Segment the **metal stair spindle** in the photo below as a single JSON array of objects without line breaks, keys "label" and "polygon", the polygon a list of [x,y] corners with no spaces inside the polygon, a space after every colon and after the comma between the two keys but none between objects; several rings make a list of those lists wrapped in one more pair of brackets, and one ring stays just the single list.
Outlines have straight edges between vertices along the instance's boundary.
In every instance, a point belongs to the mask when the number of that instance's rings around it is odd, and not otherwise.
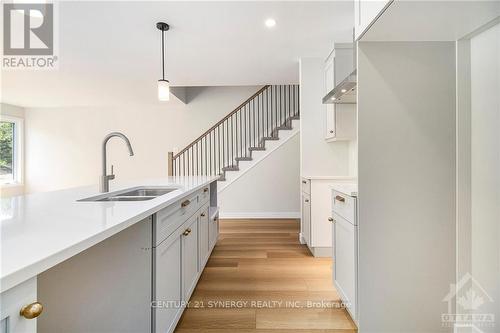
[{"label": "metal stair spindle", "polygon": [[299,85],[266,85],[196,139],[176,154],[168,152],[168,176],[210,176],[219,175],[221,181],[225,180],[226,172],[231,171],[239,171],[241,161],[252,161],[254,151],[262,151],[266,149],[266,142],[272,140],[279,140],[278,131],[291,129],[293,119],[299,119]]}]

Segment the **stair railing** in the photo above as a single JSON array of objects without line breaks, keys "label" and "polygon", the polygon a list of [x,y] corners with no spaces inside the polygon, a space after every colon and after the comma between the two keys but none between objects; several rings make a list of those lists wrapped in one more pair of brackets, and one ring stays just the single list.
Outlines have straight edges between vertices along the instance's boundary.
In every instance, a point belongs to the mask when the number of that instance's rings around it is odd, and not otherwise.
[{"label": "stair railing", "polygon": [[251,160],[253,150],[265,150],[265,140],[278,140],[278,130],[289,128],[293,119],[299,119],[299,85],[266,85],[192,142],[177,153],[168,152],[168,175],[175,176],[202,175],[206,176],[217,175],[224,177],[226,171],[237,169],[239,161]]}]

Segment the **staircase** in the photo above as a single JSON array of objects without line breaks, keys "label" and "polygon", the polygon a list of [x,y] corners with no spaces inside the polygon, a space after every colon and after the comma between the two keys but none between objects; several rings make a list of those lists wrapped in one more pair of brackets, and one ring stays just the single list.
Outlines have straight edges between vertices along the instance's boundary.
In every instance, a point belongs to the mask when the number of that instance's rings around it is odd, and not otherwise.
[{"label": "staircase", "polygon": [[279,132],[292,130],[292,122],[299,119],[299,85],[266,85],[195,140],[176,154],[169,152],[168,171],[169,176],[187,176],[200,175],[207,176],[220,175],[219,181],[226,181],[228,172],[240,172],[240,162],[252,161],[257,153],[266,150],[266,142],[280,139]]}]

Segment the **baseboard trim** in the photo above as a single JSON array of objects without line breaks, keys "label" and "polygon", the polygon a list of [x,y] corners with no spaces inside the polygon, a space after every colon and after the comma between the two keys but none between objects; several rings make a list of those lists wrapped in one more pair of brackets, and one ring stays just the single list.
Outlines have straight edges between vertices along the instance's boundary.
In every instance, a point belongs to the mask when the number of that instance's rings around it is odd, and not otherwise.
[{"label": "baseboard trim", "polygon": [[221,211],[219,214],[220,219],[296,219],[300,218],[300,212],[227,212]]},{"label": "baseboard trim", "polygon": [[330,247],[312,247],[314,248],[310,248],[311,252],[313,253],[314,257],[331,257],[332,255],[332,248]]},{"label": "baseboard trim", "polygon": [[299,234],[299,242],[302,244],[306,244],[305,238],[303,236],[301,231]]}]

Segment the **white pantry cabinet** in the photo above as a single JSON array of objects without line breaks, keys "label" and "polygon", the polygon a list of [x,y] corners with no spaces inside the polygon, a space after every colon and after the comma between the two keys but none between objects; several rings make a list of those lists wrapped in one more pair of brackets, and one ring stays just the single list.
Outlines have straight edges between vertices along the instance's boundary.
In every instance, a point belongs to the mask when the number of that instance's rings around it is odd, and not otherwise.
[{"label": "white pantry cabinet", "polygon": [[358,40],[370,27],[376,20],[393,1],[394,0],[354,0],[354,14],[355,20],[354,24],[355,36],[355,40]]},{"label": "white pantry cabinet", "polygon": [[27,319],[20,314],[21,309],[37,301],[37,279],[36,277],[3,292],[0,296],[0,333],[36,333],[37,329],[37,318]]}]

